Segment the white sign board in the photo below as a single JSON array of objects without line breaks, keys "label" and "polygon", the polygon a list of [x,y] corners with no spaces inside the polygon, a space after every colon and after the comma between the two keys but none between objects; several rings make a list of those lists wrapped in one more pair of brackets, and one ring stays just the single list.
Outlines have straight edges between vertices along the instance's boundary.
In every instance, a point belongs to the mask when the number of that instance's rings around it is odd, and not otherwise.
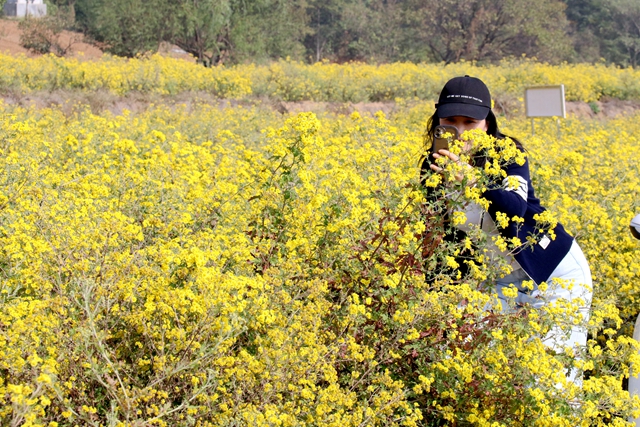
[{"label": "white sign board", "polygon": [[527,117],[566,117],[565,102],[564,85],[558,85],[556,86],[539,86],[526,88],[525,93],[525,108]]}]

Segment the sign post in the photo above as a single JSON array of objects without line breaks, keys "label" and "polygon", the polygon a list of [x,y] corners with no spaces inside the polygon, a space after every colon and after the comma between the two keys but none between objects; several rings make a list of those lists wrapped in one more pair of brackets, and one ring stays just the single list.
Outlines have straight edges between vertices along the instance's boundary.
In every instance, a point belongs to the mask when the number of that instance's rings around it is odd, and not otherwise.
[{"label": "sign post", "polygon": [[525,89],[525,106],[526,116],[532,118],[532,134],[535,134],[534,121],[535,117],[558,117],[558,130],[559,128],[559,117],[566,118],[564,84],[551,86],[539,86],[529,87]]}]

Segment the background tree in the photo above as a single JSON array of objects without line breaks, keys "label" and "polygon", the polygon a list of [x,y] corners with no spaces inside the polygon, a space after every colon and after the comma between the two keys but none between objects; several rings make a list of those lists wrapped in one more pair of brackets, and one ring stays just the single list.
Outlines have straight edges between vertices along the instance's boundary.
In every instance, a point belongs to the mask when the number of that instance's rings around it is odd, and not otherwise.
[{"label": "background tree", "polygon": [[489,0],[410,0],[406,13],[406,21],[413,30],[409,44],[413,52],[411,56],[414,60],[441,61],[447,63],[469,60],[484,62],[492,62],[507,56],[516,56],[525,55],[554,63],[567,59],[571,53],[571,42],[565,37],[570,27],[564,13],[565,4],[557,0],[538,0],[533,8],[528,0],[507,0],[500,2]]},{"label": "background tree", "polygon": [[402,58],[403,54],[402,50],[403,30],[404,25],[402,13],[402,2],[398,0],[379,1],[361,0],[356,0],[346,4],[342,11],[341,18],[341,35],[343,39],[337,44],[341,49],[337,52],[339,60],[356,60],[379,63],[396,61]]},{"label": "background tree", "polygon": [[232,9],[232,3],[228,0],[177,0],[173,5],[172,34],[170,38],[177,46],[196,57],[198,61],[206,66],[210,66],[222,62],[229,53],[231,42],[229,38]]},{"label": "background tree", "polygon": [[602,52],[607,50],[605,44],[599,39],[602,32],[601,25],[610,26],[610,15],[603,0],[564,0],[567,6],[566,11],[566,15],[571,27],[570,33],[574,43],[574,60],[580,62],[591,62],[599,60],[602,56]]},{"label": "background tree", "polygon": [[341,28],[343,23],[342,15],[343,7],[345,4],[345,0],[310,0],[308,4],[306,12],[309,18],[310,32],[305,41],[305,45],[311,61],[320,61],[331,56],[339,50],[341,35],[344,36],[344,30]]},{"label": "background tree", "polygon": [[47,0],[51,8],[64,9],[76,17],[77,25],[102,48],[115,55],[132,56],[157,49],[161,41],[171,41],[207,65],[223,63],[258,62],[287,57],[312,61],[327,60],[341,62],[355,60],[375,63],[400,61],[449,63],[463,60],[491,63],[506,57],[524,55],[552,63],[564,61],[597,61],[601,59],[620,65],[637,65],[640,60],[640,2],[634,0],[527,0],[336,0]]},{"label": "background tree", "polygon": [[112,0],[108,1],[100,0],[78,0],[75,5],[75,13],[79,27],[83,29],[85,33],[96,41],[98,45],[108,52],[120,56],[131,57],[150,51],[157,51],[160,43],[168,38],[170,28],[167,24],[167,18],[171,16],[170,0]]},{"label": "background tree", "polygon": [[[622,65],[638,66],[640,62],[640,2],[637,0],[606,0],[611,19],[611,25],[606,33],[603,32],[603,40],[610,40],[608,53],[610,54],[609,61]],[[610,34],[610,38],[605,36]]]},{"label": "background tree", "polygon": [[73,24],[75,21],[75,5],[77,0],[45,0],[44,2],[47,6],[47,14],[64,14]]},{"label": "background tree", "polygon": [[305,0],[255,0],[249,1],[235,0],[233,4],[230,29],[231,53],[232,61],[237,62],[247,61],[258,62],[269,59],[288,57],[296,59],[304,59],[305,53],[304,39],[310,32],[308,25],[309,17],[307,13]]},{"label": "background tree", "polygon": [[577,61],[594,62],[602,59],[607,62],[625,66],[637,66],[640,62],[640,3],[636,0],[566,0],[567,8],[566,12],[567,18],[571,21]]}]

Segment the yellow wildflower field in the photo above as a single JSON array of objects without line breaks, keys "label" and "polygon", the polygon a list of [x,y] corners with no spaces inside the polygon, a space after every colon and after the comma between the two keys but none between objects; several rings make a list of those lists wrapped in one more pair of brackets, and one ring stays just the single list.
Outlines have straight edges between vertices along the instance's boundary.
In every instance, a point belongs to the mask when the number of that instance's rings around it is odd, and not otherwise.
[{"label": "yellow wildflower field", "polygon": [[[425,224],[417,164],[425,149],[421,136],[434,101],[401,103],[392,115],[281,114],[262,107],[152,106],[139,113],[95,113],[84,107],[69,115],[56,108],[25,108],[0,103],[0,417],[2,425],[47,426],[191,426],[429,426],[444,425],[505,426],[626,425],[627,418],[640,410],[640,399],[630,397],[624,386],[631,366],[640,371],[637,344],[629,338],[640,300],[640,244],[629,234],[629,222],[640,210],[640,116],[600,121],[579,119],[539,120],[533,136],[530,122],[522,118],[500,118],[501,130],[524,141],[538,194],[557,220],[576,236],[591,263],[595,290],[588,348],[553,355],[539,340],[555,322],[569,330],[576,320],[570,306],[503,314],[491,310],[491,294],[483,286],[502,268],[478,257],[478,269],[468,281],[444,277],[427,284],[423,272],[440,261],[449,262],[456,249],[438,243]],[[93,79],[118,92],[143,89],[118,67],[135,67],[138,62],[106,59]],[[240,97],[256,91],[260,67],[247,65],[246,70],[220,70]],[[566,382],[564,371],[575,368],[584,374],[582,388]],[[54,57],[19,63],[28,68],[43,63],[77,67]],[[359,69],[318,65],[329,78]],[[149,88],[163,80],[157,74],[142,72]],[[439,70],[443,78],[464,68]],[[111,80],[111,72],[130,80]]]},{"label": "yellow wildflower field", "polygon": [[452,76],[468,74],[482,78],[495,94],[521,97],[526,87],[531,86],[565,84],[566,100],[590,102],[605,98],[626,99],[640,99],[640,71],[632,68],[621,68],[606,65],[568,64],[553,66],[526,59],[504,61],[499,65],[487,67],[465,62],[454,64],[423,64],[401,63],[373,65],[358,63],[344,64],[318,63],[311,65],[285,60],[265,65],[246,64],[234,66],[205,68],[194,63],[158,55],[143,58],[127,59],[105,55],[100,61],[86,61],[79,58],[60,58],[49,54],[36,58],[16,57],[0,53],[0,88],[21,92],[63,89],[106,90],[120,95],[133,92],[146,92],[160,94],[175,94],[187,91],[205,91],[224,98],[266,97],[289,101],[307,100],[348,102],[381,101],[403,99],[431,100],[436,98],[444,83]]}]

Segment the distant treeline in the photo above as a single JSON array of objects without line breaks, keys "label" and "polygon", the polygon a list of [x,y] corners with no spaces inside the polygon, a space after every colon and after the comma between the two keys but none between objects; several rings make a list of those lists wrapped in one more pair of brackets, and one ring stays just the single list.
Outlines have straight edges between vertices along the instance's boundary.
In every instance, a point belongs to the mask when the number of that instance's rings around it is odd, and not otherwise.
[{"label": "distant treeline", "polygon": [[452,63],[463,61],[494,63],[502,58],[525,56],[554,64],[562,62],[604,62],[624,66],[637,66],[640,59],[640,2],[636,0],[312,0],[48,0],[51,15],[66,18],[69,25],[84,32],[106,51],[116,55],[130,57],[156,50],[162,41],[176,44],[206,65],[258,62],[286,57],[311,63],[324,60],[335,62],[362,61],[372,63],[405,62]]}]

